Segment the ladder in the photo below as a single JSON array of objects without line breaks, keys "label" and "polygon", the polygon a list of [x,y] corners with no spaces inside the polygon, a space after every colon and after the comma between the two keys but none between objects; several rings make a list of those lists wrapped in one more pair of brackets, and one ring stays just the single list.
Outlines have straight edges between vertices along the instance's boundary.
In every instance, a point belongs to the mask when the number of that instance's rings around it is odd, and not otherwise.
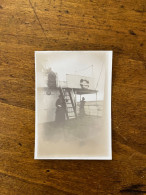
[{"label": "ladder", "polygon": [[77,117],[76,110],[75,102],[73,100],[70,89],[65,88],[61,88],[60,86],[60,93],[64,102],[65,106],[65,111],[67,120],[68,119],[72,119]]}]

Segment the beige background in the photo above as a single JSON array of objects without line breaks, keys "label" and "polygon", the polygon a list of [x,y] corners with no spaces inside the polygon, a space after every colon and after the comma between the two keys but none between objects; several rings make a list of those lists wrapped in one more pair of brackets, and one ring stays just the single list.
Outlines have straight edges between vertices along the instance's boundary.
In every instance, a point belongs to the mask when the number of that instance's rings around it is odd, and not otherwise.
[{"label": "beige background", "polygon": [[[112,159],[111,142],[111,85],[112,63],[112,51],[79,51],[50,52],[52,51],[44,52],[38,52],[38,50],[35,54],[36,83],[36,104],[35,139],[35,158],[38,159],[93,159]],[[58,80],[62,78],[65,82],[66,78],[66,73],[76,74],[73,71],[83,69],[89,65],[91,62],[94,66],[94,73],[93,77],[95,80],[94,91],[98,81],[102,66],[103,66],[103,70],[99,85],[98,90],[97,96],[102,96],[103,106],[103,113],[101,118],[100,116],[96,117],[96,124],[90,124],[90,118],[84,119],[89,121],[89,128],[81,130],[78,126],[74,127],[71,124],[68,129],[66,124],[64,128],[55,129],[51,133],[51,128],[44,122],[50,122],[55,120],[55,115],[56,109],[55,104],[57,100],[58,96],[58,90],[52,90],[51,95],[45,94],[45,91],[40,93],[39,88],[40,86],[45,87],[46,81],[42,75],[41,77],[42,70],[45,71],[45,69],[50,67],[56,72],[58,76]],[[84,125],[85,121],[80,121],[79,124],[75,121],[74,121],[77,125],[82,126]],[[88,100],[84,94],[84,96],[86,101]],[[75,85],[76,89],[79,86]],[[81,62],[81,66],[76,66],[80,64]],[[92,101],[91,97],[89,101]],[[104,93],[106,94],[104,98]],[[82,75],[83,73],[79,73]]]}]

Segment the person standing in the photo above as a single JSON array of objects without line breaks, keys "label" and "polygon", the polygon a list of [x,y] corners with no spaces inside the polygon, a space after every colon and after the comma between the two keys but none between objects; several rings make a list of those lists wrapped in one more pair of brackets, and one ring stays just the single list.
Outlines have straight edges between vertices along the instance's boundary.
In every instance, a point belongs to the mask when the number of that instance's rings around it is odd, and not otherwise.
[{"label": "person standing", "polygon": [[60,94],[56,102],[56,115],[55,122],[56,120],[57,125],[63,126],[65,122],[65,103],[61,95]]},{"label": "person standing", "polygon": [[51,90],[51,88],[55,88],[56,86],[56,74],[52,71],[51,67],[48,72],[48,86]]},{"label": "person standing", "polygon": [[80,115],[81,117],[85,116],[85,107],[84,109],[85,103],[85,98],[83,96],[82,99],[80,102]]},{"label": "person standing", "polygon": [[55,88],[56,88],[57,84],[56,86],[56,74],[52,71],[51,67],[48,71],[48,79],[47,86],[48,84],[47,94],[50,95],[51,95],[51,90]]}]

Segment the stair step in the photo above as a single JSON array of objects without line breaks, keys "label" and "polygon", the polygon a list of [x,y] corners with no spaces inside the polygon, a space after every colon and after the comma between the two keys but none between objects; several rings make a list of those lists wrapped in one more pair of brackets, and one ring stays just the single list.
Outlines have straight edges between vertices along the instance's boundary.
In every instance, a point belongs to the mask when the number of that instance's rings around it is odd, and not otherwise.
[{"label": "stair step", "polygon": [[60,93],[65,102],[66,106],[66,115],[68,119],[72,118],[76,118],[76,114],[74,109],[76,108],[74,104],[75,104],[73,100],[73,98],[71,94],[71,91],[67,89],[61,88],[60,89]]}]

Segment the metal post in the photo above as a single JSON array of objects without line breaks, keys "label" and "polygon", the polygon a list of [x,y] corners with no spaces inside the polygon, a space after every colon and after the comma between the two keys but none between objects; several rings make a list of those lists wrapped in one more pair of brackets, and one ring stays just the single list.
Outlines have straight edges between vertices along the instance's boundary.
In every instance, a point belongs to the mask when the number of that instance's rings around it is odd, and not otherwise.
[{"label": "metal post", "polygon": [[97,91],[96,94],[96,103],[97,115],[98,117],[98,111],[97,98]]},{"label": "metal post", "polygon": [[93,64],[92,66],[92,78],[93,76]]},{"label": "metal post", "polygon": [[74,97],[75,104],[75,108],[77,114],[77,111],[76,106],[77,108],[76,101],[77,103],[76,98],[76,91],[74,92],[75,94],[75,99]]},{"label": "metal post", "polygon": [[97,91],[96,93],[96,103],[97,101]]}]

